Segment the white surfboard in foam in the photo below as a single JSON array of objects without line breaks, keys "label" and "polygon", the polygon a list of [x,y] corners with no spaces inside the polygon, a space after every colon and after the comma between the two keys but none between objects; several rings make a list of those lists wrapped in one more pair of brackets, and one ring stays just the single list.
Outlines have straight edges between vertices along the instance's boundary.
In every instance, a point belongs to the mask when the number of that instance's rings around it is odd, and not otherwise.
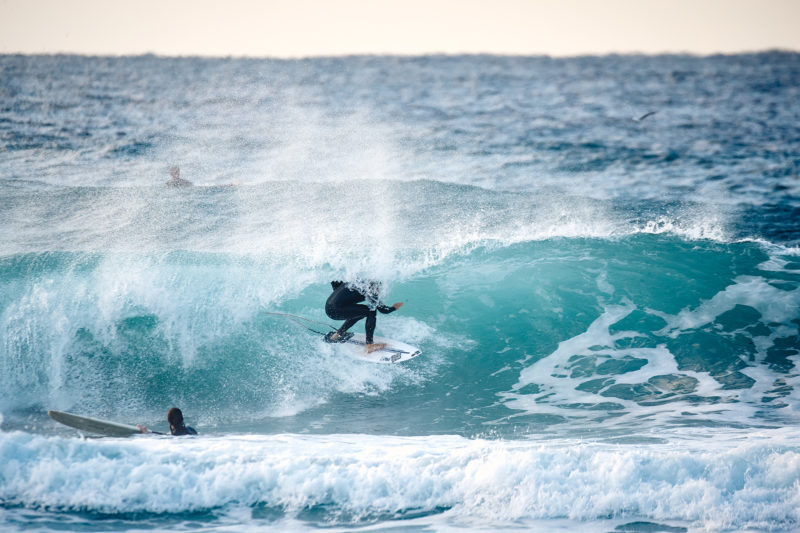
[{"label": "white surfboard in foam", "polygon": [[382,343],[387,344],[384,348],[367,353],[366,348],[366,339],[364,334],[360,333],[356,333],[346,341],[331,343],[336,347],[337,351],[342,352],[355,359],[375,363],[392,364],[405,362],[415,358],[422,353],[418,348],[402,342],[375,336],[372,341],[377,344]]}]

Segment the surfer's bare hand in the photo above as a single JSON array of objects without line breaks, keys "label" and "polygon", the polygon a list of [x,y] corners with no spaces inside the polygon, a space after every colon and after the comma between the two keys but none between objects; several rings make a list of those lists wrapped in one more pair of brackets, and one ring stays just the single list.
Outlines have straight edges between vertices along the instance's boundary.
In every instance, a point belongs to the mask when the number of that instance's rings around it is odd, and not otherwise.
[{"label": "surfer's bare hand", "polygon": [[143,433],[148,433],[148,430],[146,426],[136,424],[138,425],[135,427],[139,428],[140,432]]},{"label": "surfer's bare hand", "polygon": [[396,310],[403,306],[403,302],[398,302],[394,304],[393,303],[393,308]]}]

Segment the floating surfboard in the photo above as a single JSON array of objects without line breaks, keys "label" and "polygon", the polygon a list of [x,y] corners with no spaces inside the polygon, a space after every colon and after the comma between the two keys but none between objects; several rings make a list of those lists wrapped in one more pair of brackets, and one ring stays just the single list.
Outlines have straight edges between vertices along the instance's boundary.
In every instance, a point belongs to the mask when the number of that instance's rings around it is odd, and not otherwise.
[{"label": "floating surfboard", "polygon": [[360,333],[356,333],[343,342],[335,342],[331,343],[337,350],[355,359],[376,363],[392,364],[404,362],[415,358],[422,353],[418,348],[402,342],[378,337],[373,337],[373,343],[386,343],[385,348],[368,353],[366,351],[366,339],[364,334]]},{"label": "floating surfboard", "polygon": [[91,418],[54,410],[49,410],[48,414],[53,420],[70,427],[86,432],[115,437],[126,437],[135,434],[141,433],[138,427],[104,420]]}]

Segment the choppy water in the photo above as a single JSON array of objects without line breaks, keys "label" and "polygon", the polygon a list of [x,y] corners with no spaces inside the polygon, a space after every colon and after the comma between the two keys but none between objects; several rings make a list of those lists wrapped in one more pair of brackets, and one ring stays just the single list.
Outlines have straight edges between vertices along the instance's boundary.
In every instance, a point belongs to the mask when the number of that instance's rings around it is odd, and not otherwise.
[{"label": "choppy water", "polygon": [[[770,53],[743,56],[546,58],[452,57],[267,60],[0,56],[0,524],[5,529],[304,529],[321,527],[429,530],[520,528],[597,531],[794,530],[800,527],[800,374],[800,54]],[[405,365],[374,365],[348,359],[291,321],[263,312],[292,313],[322,322],[331,278],[381,278],[389,301],[406,301],[401,311],[378,319],[378,333],[420,346],[424,355]],[[82,439],[45,417],[51,408],[166,429],[164,414],[172,404],[181,406],[200,438]],[[174,163],[195,186],[176,190],[163,186]]]}]

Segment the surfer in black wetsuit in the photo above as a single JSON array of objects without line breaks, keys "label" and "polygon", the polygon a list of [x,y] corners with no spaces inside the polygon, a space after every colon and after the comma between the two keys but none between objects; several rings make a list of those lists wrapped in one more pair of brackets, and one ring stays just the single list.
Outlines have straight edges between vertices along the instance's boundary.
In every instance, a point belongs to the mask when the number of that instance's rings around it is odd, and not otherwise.
[{"label": "surfer in black wetsuit", "polygon": [[[376,312],[379,311],[384,314],[390,313],[402,307],[403,303],[398,302],[389,307],[379,301],[380,283],[374,281],[363,284],[351,284],[340,281],[331,281],[333,292],[328,298],[325,307],[326,314],[333,320],[346,320],[337,331],[327,334],[324,339],[328,342],[340,342],[347,339],[346,331],[360,320],[366,318],[365,326],[366,348],[368,353],[384,348],[386,344],[373,342],[373,336],[376,324]],[[365,305],[360,302],[366,302],[370,305]]]},{"label": "surfer in black wetsuit", "polygon": [[[171,407],[167,414],[167,420],[170,425],[170,433],[174,436],[197,435],[197,431],[193,428],[185,425],[182,412],[178,407]],[[139,430],[143,433],[148,433],[149,431],[147,427],[140,425],[138,425]]]}]

